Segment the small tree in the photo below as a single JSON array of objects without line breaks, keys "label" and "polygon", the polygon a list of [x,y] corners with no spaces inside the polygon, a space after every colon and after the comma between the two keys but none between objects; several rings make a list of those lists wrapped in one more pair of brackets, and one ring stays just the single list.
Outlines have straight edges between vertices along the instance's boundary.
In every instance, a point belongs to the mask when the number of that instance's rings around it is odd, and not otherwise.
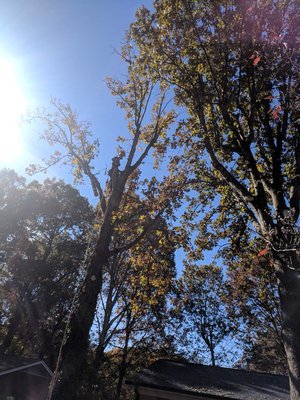
[{"label": "small tree", "polygon": [[[198,361],[202,359],[201,354],[204,348],[204,354],[208,352],[211,365],[215,366],[218,361],[222,362],[223,351],[222,347],[230,336],[231,326],[226,316],[226,308],[222,301],[224,283],[222,273],[220,268],[214,265],[205,265],[199,266],[192,264],[187,264],[182,276],[177,282],[176,291],[176,295],[173,300],[174,306],[172,313],[179,321],[179,325],[182,336],[181,342],[183,348],[187,348],[187,357]],[[178,338],[178,331],[176,330],[176,341]]]}]

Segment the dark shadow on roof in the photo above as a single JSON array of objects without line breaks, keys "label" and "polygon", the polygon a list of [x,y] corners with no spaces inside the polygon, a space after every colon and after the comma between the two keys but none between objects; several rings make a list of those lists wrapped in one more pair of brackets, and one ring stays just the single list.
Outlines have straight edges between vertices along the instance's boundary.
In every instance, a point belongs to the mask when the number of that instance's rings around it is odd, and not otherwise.
[{"label": "dark shadow on roof", "polygon": [[147,368],[129,378],[126,383],[136,386],[150,387],[165,390],[194,394],[202,394],[214,398],[222,398],[248,400],[269,400],[290,399],[288,376],[270,374],[234,369],[208,366],[197,364],[185,363],[168,360],[159,360]]}]

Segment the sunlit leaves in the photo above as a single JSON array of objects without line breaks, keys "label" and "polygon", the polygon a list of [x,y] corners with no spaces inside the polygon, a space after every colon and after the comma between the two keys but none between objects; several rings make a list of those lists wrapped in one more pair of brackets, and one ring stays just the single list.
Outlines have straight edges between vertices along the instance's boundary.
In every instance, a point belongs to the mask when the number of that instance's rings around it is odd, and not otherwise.
[{"label": "sunlit leaves", "polygon": [[[99,142],[97,139],[91,139],[90,124],[87,122],[79,122],[77,113],[72,110],[69,104],[64,104],[57,99],[52,99],[51,104],[53,107],[53,112],[49,112],[45,109],[38,109],[34,112],[29,112],[24,119],[28,122],[39,120],[48,126],[39,137],[44,140],[51,146],[60,147],[53,152],[48,160],[45,160],[45,166],[33,166],[28,170],[32,173],[45,170],[53,165],[61,163],[71,166],[75,180],[75,182],[81,182],[87,169],[91,168],[91,162],[98,156]],[[67,154],[62,150],[67,149]]]},{"label": "sunlit leaves", "polygon": [[[285,201],[277,199],[283,192],[285,199],[289,199],[288,186],[295,183],[290,174],[296,174],[295,159],[298,144],[290,142],[297,134],[297,96],[294,88],[299,86],[299,69],[297,65],[297,48],[296,43],[298,10],[295,2],[279,1],[275,8],[271,1],[252,4],[187,1],[160,0],[155,2],[154,13],[142,8],[137,14],[137,19],[131,26],[131,37],[139,51],[139,55],[154,78],[166,82],[174,91],[176,104],[186,108],[188,117],[178,123],[178,128],[170,144],[174,148],[179,145],[183,151],[181,157],[175,156],[169,170],[179,172],[183,167],[190,178],[191,187],[199,193],[198,199],[190,204],[206,210],[214,199],[220,202],[220,208],[214,207],[216,216],[219,211],[221,216],[205,220],[212,230],[218,231],[215,237],[223,238],[232,233],[229,227],[229,219],[237,212],[245,212],[256,228],[265,234],[271,229],[275,215],[279,211],[276,205]],[[199,238],[209,231],[202,222]],[[211,243],[204,243],[203,248],[211,248],[215,243],[211,235]],[[295,207],[295,200],[291,198],[291,206]],[[226,212],[228,216],[227,221],[223,218]],[[225,188],[229,184],[229,193]]]}]

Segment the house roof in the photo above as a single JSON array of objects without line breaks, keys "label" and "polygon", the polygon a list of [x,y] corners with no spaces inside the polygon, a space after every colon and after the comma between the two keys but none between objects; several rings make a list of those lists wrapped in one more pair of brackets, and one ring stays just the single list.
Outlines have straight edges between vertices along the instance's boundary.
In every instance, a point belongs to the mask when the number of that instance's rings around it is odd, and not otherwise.
[{"label": "house roof", "polygon": [[208,366],[167,360],[159,360],[149,367],[134,375],[127,380],[128,384],[136,386],[170,391],[189,394],[201,395],[210,398],[219,399],[260,400],[275,400],[290,399],[289,390],[289,384],[287,376],[262,373],[250,371]]},{"label": "house roof", "polygon": [[24,370],[31,371],[35,373],[39,372],[44,374],[48,376],[52,376],[52,372],[49,368],[44,361],[30,358],[11,355],[0,355],[0,376],[15,372]]}]

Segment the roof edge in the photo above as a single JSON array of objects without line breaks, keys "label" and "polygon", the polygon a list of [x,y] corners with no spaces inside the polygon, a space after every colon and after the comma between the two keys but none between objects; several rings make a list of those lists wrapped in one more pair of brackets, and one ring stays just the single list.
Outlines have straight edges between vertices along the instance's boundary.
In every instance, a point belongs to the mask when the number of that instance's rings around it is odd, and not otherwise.
[{"label": "roof edge", "polygon": [[261,375],[279,377],[289,377],[288,374],[284,374],[272,373],[254,370],[240,369],[242,368],[226,367],[217,365],[213,366],[207,364],[190,362],[188,361],[180,361],[175,359],[171,359],[163,358],[155,361],[148,366],[140,370],[137,374],[142,372],[144,369],[148,369],[153,365],[158,362],[162,361],[163,362],[168,362],[175,363],[192,366],[198,367],[199,366],[224,370],[237,371],[248,374],[251,373]]},{"label": "roof edge", "polygon": [[[185,390],[176,389],[168,388],[165,387],[160,385],[142,384],[134,383],[136,382],[126,379],[125,384],[138,388],[138,387],[151,389],[155,390],[161,390],[173,393],[186,394],[187,394],[196,398],[202,396],[208,398],[206,399],[223,400],[225,399],[223,395],[220,396],[204,392],[192,392]],[[226,397],[226,400],[237,400],[236,398],[228,397]]]},{"label": "roof edge", "polygon": [[26,365],[24,365],[17,367],[12,368],[5,371],[0,372],[0,376],[6,375],[11,373],[19,371],[33,367],[38,365],[42,365],[52,378],[53,374],[52,372],[49,368],[44,361],[40,360]]}]

